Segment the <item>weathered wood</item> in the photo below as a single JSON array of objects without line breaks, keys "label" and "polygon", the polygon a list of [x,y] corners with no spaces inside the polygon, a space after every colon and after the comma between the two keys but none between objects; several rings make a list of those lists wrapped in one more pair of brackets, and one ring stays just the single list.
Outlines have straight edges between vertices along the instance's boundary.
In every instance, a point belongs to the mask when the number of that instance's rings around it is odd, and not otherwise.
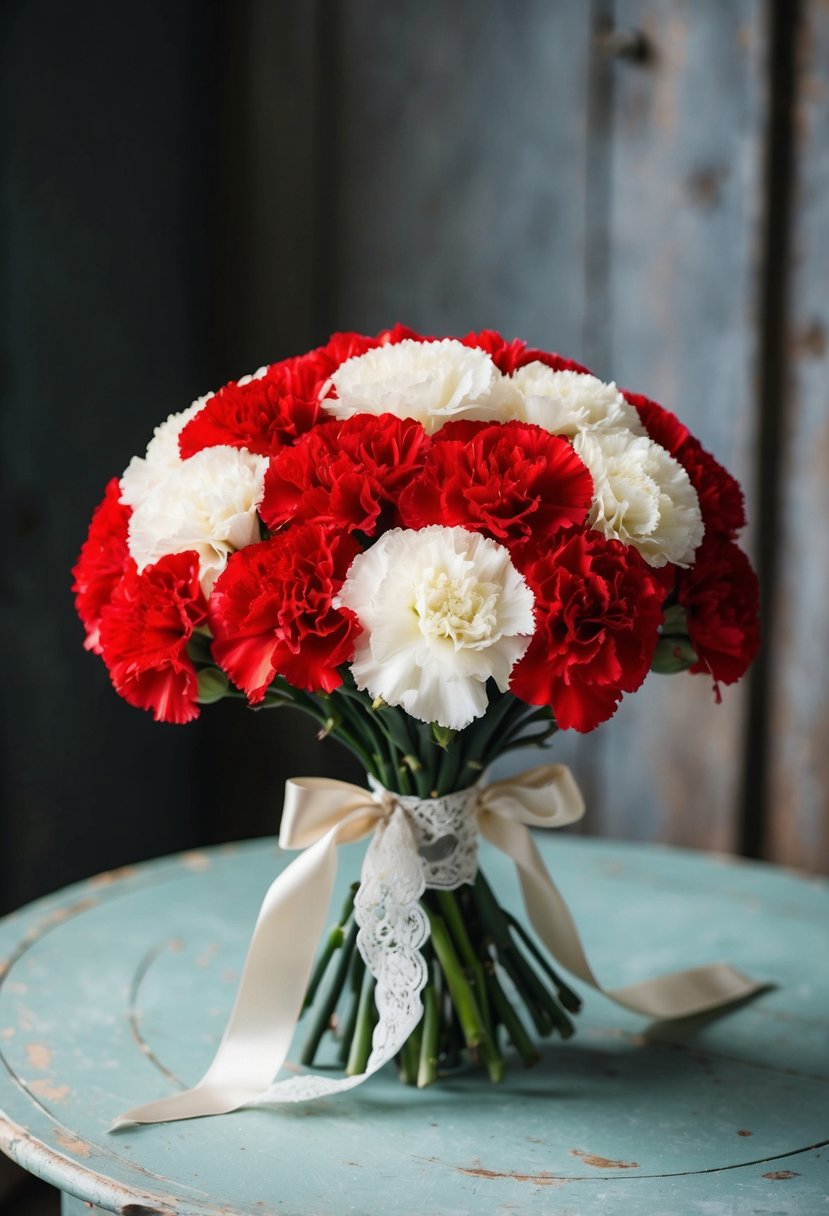
[{"label": "weathered wood", "polygon": [[585,305],[584,273],[587,124],[585,103],[589,57],[589,6],[572,0],[554,4],[532,0],[511,7],[496,0],[463,0],[448,7],[439,0],[389,5],[379,0],[349,0],[341,5],[337,110],[340,138],[337,173],[339,270],[336,295],[336,324],[373,331],[398,319],[427,333],[463,333],[474,328],[492,328],[581,357],[584,345]]},{"label": "weathered wood", "polygon": [[[607,280],[608,299],[606,348],[598,372],[651,397],[678,413],[708,448],[752,491],[756,433],[755,367],[761,200],[768,79],[766,74],[767,6],[757,0],[741,0],[728,4],[683,2],[666,5],[653,0],[618,0],[614,7],[616,27],[644,35],[645,58],[614,60]],[[637,838],[662,839],[701,847],[734,848],[742,777],[746,686],[724,690],[724,703],[717,708],[706,676],[653,676],[596,737],[593,763],[601,773],[597,826],[602,832]],[[756,504],[749,496],[749,517]]]},{"label": "weathered wood", "polygon": [[825,202],[829,188],[829,8],[818,0],[804,0],[798,37],[794,120],[795,174],[790,237],[791,263],[788,287],[789,318],[785,337],[788,369],[780,469],[781,521],[778,552],[779,579],[774,613],[773,666],[770,693],[770,818],[767,843],[769,855],[788,864],[821,871],[829,868],[829,654],[826,643],[829,596],[829,551],[824,532],[829,506],[829,412],[826,405],[829,370],[829,216]]},{"label": "weathered wood", "polygon": [[[652,1026],[589,992],[574,1040],[545,1047],[543,1064],[525,1072],[514,1059],[504,1085],[493,1086],[478,1072],[459,1073],[426,1091],[409,1090],[388,1068],[354,1093],[294,1108],[248,1110],[217,1118],[107,1133],[112,1118],[127,1107],[196,1080],[209,1062],[232,1004],[238,973],[262,894],[284,861],[269,841],[171,858],[69,889],[0,923],[0,1143],[19,1163],[68,1192],[67,1216],[89,1202],[106,1211],[176,1213],[180,1216],[294,1216],[310,1212],[409,1213],[567,1210],[629,1216],[704,1211],[711,1216],[746,1216],[759,1210],[817,1212],[825,1198],[827,1072],[825,1050],[829,988],[825,936],[829,888],[768,866],[669,850],[556,837],[539,838],[545,856],[573,910],[598,973],[612,985],[682,966],[725,958],[781,985],[741,1010],[705,1024]],[[504,857],[486,849],[482,864],[504,900],[518,910],[514,878]],[[343,849],[334,906],[358,871],[364,845]]]}]

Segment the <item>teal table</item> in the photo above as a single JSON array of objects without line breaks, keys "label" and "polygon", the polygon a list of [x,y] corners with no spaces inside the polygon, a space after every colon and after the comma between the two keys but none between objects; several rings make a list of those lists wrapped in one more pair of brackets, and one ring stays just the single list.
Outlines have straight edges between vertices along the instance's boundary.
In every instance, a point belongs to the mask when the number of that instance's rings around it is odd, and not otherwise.
[{"label": "teal table", "polygon": [[[829,887],[772,867],[662,848],[606,843],[554,834],[542,839],[545,857],[573,909],[600,977],[613,985],[681,966],[724,958],[780,985],[748,1007],[706,1024],[649,1026],[589,992],[575,1040],[549,1043],[540,1067],[524,1072],[517,1061],[500,1088],[469,1071],[422,1092],[405,1088],[389,1073],[340,1098],[292,1108],[248,1110],[220,1118],[107,1132],[111,1119],[124,1109],[196,1081],[211,1057],[231,1004],[244,951],[262,894],[283,860],[270,840],[186,855],[95,878],[29,907],[0,924],[0,1145],[16,1162],[62,1189],[65,1216],[101,1209],[131,1216],[178,1213],[194,1216],[271,1216],[505,1213],[647,1213],[662,1216],[818,1213],[829,1209],[829,950]],[[517,887],[505,861],[487,852],[483,862],[506,902],[518,904]],[[342,851],[341,887],[359,871],[360,845]]]}]

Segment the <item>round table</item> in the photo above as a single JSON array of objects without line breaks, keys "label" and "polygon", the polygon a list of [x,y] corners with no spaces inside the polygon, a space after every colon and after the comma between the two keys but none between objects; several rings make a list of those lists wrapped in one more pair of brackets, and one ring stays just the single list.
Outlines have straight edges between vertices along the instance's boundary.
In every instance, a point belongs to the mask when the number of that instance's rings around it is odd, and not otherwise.
[{"label": "round table", "polygon": [[[225,1023],[259,902],[285,858],[269,840],[174,857],[101,876],[29,906],[0,925],[0,1147],[21,1165],[62,1189],[64,1214],[88,1212],[91,1206],[132,1216],[178,1212],[194,1216],[425,1213],[647,1213],[670,1214],[815,1213],[829,1206],[828,886],[771,866],[655,846],[600,842],[556,833],[539,840],[546,860],[574,914],[601,980],[612,986],[681,967],[724,959],[779,985],[747,1006],[715,1019],[652,1026],[588,991],[575,1039],[546,1044],[541,1065],[525,1072],[515,1058],[500,1087],[470,1069],[421,1092],[399,1084],[391,1067],[350,1094],[294,1107],[248,1109],[217,1118],[108,1131],[111,1121],[127,1108],[196,1081],[209,1062]],[[506,859],[485,850],[482,863],[505,903],[520,907],[517,885]],[[363,845],[342,849],[335,905],[358,870]]]}]

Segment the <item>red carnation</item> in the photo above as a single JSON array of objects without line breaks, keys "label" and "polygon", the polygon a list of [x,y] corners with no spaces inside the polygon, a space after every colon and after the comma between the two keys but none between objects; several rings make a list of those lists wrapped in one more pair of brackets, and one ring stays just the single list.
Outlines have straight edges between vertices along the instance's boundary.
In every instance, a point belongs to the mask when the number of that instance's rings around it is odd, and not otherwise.
[{"label": "red carnation", "polygon": [[73,588],[77,612],[86,630],[85,648],[101,654],[99,630],[101,611],[110,601],[114,591],[131,560],[127,543],[128,524],[131,513],[130,507],[120,502],[120,487],[118,478],[113,478],[107,485],[104,498],[94,512],[86,540],[83,545],[77,563],[72,571],[74,577]]},{"label": "red carnation", "polygon": [[499,370],[506,375],[531,362],[541,362],[555,371],[568,370],[587,374],[588,369],[574,361],[552,353],[529,347],[520,339],[508,341],[495,331],[485,330],[477,333],[471,332],[461,339],[464,345],[481,349],[488,353]]},{"label": "red carnation", "polygon": [[675,415],[658,404],[639,394],[624,392],[625,399],[635,407],[650,438],[670,453],[686,470],[699,498],[700,508],[707,535],[718,534],[733,539],[746,522],[742,490],[736,480],[702,445]]},{"label": "red carnation", "polygon": [[203,408],[183,429],[179,438],[180,454],[185,459],[207,447],[219,445],[242,447],[260,455],[273,455],[312,429],[323,414],[319,404],[320,393],[326,381],[342,363],[379,345],[398,343],[405,338],[419,338],[414,332],[398,325],[373,337],[347,332],[334,334],[326,344],[303,355],[272,364],[260,375],[229,383],[208,399]]},{"label": "red carnation", "polygon": [[195,668],[187,653],[187,644],[194,631],[206,622],[207,606],[199,584],[199,558],[195,550],[165,556],[139,573],[134,565],[126,571],[109,604],[102,612],[100,629],[101,651],[116,690],[133,706],[152,710],[156,721],[184,723],[198,717],[198,682]]},{"label": "red carnation", "polygon": [[526,654],[513,670],[510,688],[514,694],[530,704],[549,705],[559,726],[586,733],[613,715],[624,692],[636,691],[648,674],[662,619],[663,589],[656,574],[633,549],[592,532],[580,532],[564,540],[558,548],[518,563],[536,598],[536,629]]},{"label": "red carnation", "polygon": [[462,422],[442,427],[427,453],[424,469],[401,495],[399,504],[400,516],[407,527],[420,528],[431,524],[458,525],[509,545],[532,538],[536,543],[549,540],[557,531],[584,523],[591,504],[594,486],[590,474],[567,440],[552,435],[540,427],[516,421],[493,425]]},{"label": "red carnation", "polygon": [[680,572],[678,580],[678,600],[686,608],[688,635],[699,660],[689,669],[695,673],[709,673],[713,678],[718,699],[717,682],[732,684],[741,678],[758,652],[760,643],[759,608],[759,585],[750,561],[740,548],[730,540],[715,536],[707,536],[698,550],[694,564],[689,570]]},{"label": "red carnation", "polygon": [[337,668],[352,657],[354,642],[360,628],[352,613],[334,608],[331,602],[340,589],[350,565],[360,548],[350,534],[332,531],[314,523],[289,528],[267,541],[246,547],[233,555],[215,584],[210,603],[210,624],[214,634],[213,655],[221,667],[254,704],[261,701],[274,676],[281,675],[294,686],[312,692],[330,692],[343,682]]},{"label": "red carnation", "polygon": [[243,383],[231,382],[210,397],[200,412],[185,425],[179,437],[180,456],[185,459],[208,447],[222,445],[243,448],[260,455],[270,455],[312,428],[319,416],[318,390],[328,374],[312,356],[302,356],[270,365],[262,376],[256,376]]},{"label": "red carnation", "polygon": [[284,449],[273,458],[266,476],[264,495],[259,511],[267,526],[274,529],[288,522],[313,522],[338,526],[372,535],[382,529],[382,512],[391,523],[392,509],[402,488],[421,467],[429,441],[419,421],[387,415],[354,416],[344,421],[333,420],[319,425],[292,448]]}]

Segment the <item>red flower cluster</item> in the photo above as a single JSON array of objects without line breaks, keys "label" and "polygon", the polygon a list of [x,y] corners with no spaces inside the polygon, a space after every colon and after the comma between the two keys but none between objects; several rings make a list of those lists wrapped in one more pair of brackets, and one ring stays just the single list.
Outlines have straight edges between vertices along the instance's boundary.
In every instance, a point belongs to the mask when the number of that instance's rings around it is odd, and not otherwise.
[{"label": "red flower cluster", "polygon": [[[759,647],[757,582],[748,560],[733,540],[746,521],[740,486],[675,416],[647,398],[627,393],[650,437],[683,465],[699,499],[706,537],[689,569],[650,567],[637,551],[588,528],[594,481],[569,440],[522,421],[449,421],[429,437],[419,421],[387,414],[357,414],[339,421],[320,405],[334,372],[346,360],[382,345],[429,340],[399,325],[373,336],[338,334],[323,346],[227,385],[210,397],[177,437],[182,462],[208,447],[227,445],[269,458],[258,514],[264,540],[231,553],[206,600],[196,549],[170,554],[139,572],[128,548],[131,509],[120,501],[119,482],[110,481],[73,571],[77,609],[86,630],[86,647],[103,656],[116,689],[132,704],[151,709],[158,720],[186,722],[198,715],[198,670],[188,650],[197,629],[213,660],[253,703],[260,703],[277,677],[306,692],[331,692],[340,685],[362,627],[353,613],[334,605],[354,558],[390,528],[461,527],[504,545],[535,596],[535,631],[523,659],[512,669],[511,692],[529,704],[550,706],[559,726],[587,732],[612,715],[624,694],[638,689],[651,666],[666,605],[685,608],[688,636],[698,659],[691,669],[728,684],[742,676]],[[462,344],[487,352],[504,377],[534,361],[556,370],[587,373],[582,365],[487,330],[462,337]]]},{"label": "red flower cluster", "polygon": [[507,546],[531,539],[538,543],[548,541],[558,532],[585,521],[593,495],[592,477],[569,443],[533,425],[516,422],[497,424],[459,422],[446,424],[434,437],[421,472],[409,482],[399,498],[399,514],[404,526],[417,529],[433,524],[456,525],[480,532]]},{"label": "red flower cluster", "polygon": [[104,498],[94,512],[87,537],[73,571],[74,580],[72,589],[75,594],[76,609],[86,630],[85,648],[100,654],[100,622],[102,609],[108,604],[130,561],[127,541],[128,525],[131,509],[119,501],[120,491],[118,479],[114,478],[107,485]]},{"label": "red flower cluster", "polygon": [[132,562],[101,613],[100,632],[101,652],[116,690],[132,705],[153,711],[155,720],[184,723],[198,716],[198,681],[195,667],[187,652],[187,645],[194,631],[206,623],[207,605],[199,584],[199,558],[195,551],[168,555],[139,573]]},{"label": "red flower cluster", "polygon": [[663,616],[664,587],[659,576],[634,550],[590,532],[580,531],[541,555],[519,560],[519,566],[536,598],[536,629],[526,654],[513,670],[510,691],[530,704],[551,705],[558,726],[586,732],[612,716],[624,692],[635,692],[648,674]]},{"label": "red flower cluster", "polygon": [[342,585],[349,566],[361,547],[348,533],[334,531],[317,524],[301,524],[287,530],[279,536],[239,551],[218,580],[210,600],[210,625],[214,635],[213,654],[220,666],[254,703],[261,702],[273,678],[279,674],[296,687],[309,691],[331,691],[343,682],[337,667],[350,660],[359,626],[351,613],[333,608],[332,601]]}]

